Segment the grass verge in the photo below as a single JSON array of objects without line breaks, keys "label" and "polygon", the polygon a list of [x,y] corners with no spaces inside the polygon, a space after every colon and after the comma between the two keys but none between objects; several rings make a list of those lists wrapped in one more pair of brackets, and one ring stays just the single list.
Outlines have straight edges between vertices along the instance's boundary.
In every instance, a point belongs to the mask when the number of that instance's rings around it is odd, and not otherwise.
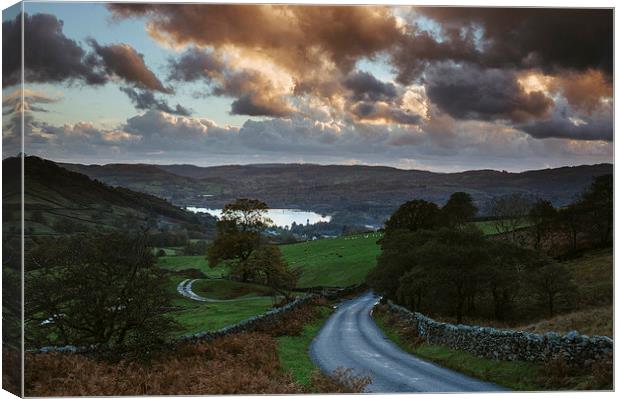
[{"label": "grass verge", "polygon": [[316,366],[312,363],[309,352],[309,347],[312,341],[333,311],[328,308],[322,307],[320,310],[320,315],[317,319],[310,323],[305,325],[300,335],[296,336],[282,336],[277,338],[278,345],[277,350],[283,370],[290,371],[296,382],[306,386],[310,384],[312,373],[316,370]]}]

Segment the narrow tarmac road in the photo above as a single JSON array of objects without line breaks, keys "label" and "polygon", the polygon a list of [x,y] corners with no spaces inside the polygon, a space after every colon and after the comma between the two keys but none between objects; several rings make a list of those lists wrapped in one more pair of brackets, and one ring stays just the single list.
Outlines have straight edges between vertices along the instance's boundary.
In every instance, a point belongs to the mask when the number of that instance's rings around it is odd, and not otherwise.
[{"label": "narrow tarmac road", "polygon": [[200,279],[187,279],[180,282],[177,286],[177,292],[181,295],[187,298],[195,301],[204,302],[215,303],[232,302],[249,301],[266,298],[268,296],[251,296],[239,298],[229,299],[219,299],[204,297],[194,292],[192,287],[195,282]]},{"label": "narrow tarmac road", "polygon": [[400,349],[383,334],[371,317],[371,312],[379,297],[369,292],[356,298],[341,303],[336,311],[328,320],[311,344],[310,351],[313,362],[325,372],[330,373],[340,366],[354,369],[356,373],[371,376],[372,382],[367,388],[368,392],[388,393],[393,392],[462,392],[485,391],[505,391],[502,387],[469,377],[418,358]]}]

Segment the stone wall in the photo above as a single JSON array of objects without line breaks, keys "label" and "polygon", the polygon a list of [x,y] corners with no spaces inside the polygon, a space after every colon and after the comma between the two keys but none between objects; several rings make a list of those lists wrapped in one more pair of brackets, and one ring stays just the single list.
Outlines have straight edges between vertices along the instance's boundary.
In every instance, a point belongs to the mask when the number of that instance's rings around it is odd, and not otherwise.
[{"label": "stone wall", "polygon": [[575,330],[565,335],[554,333],[539,334],[528,332],[464,325],[460,325],[438,322],[417,312],[414,313],[388,300],[388,309],[416,327],[419,335],[429,343],[447,346],[453,349],[464,350],[477,356],[499,360],[518,360],[540,362],[545,362],[557,357],[563,357],[569,364],[577,366],[588,366],[597,361],[613,359],[613,340],[608,337],[579,335]]},{"label": "stone wall", "polygon": [[[236,333],[253,331],[259,326],[268,323],[272,323],[277,321],[279,317],[311,302],[316,299],[323,297],[333,299],[353,293],[366,288],[362,285],[354,285],[349,287],[324,289],[316,293],[308,293],[281,307],[272,309],[263,314],[248,318],[237,323],[217,330],[202,332],[182,337],[170,343],[173,346],[185,342],[199,340],[210,340]],[[46,346],[36,350],[30,350],[27,352],[36,352],[45,353],[50,352],[73,353],[87,353],[93,350],[90,348],[83,348],[70,345],[59,347]]]},{"label": "stone wall", "polygon": [[254,331],[259,326],[264,324],[277,322],[279,317],[307,304],[320,297],[318,294],[307,294],[297,298],[293,301],[281,307],[272,309],[263,314],[248,318],[243,320],[238,323],[217,330],[198,333],[182,337],[176,343],[198,340],[209,340],[237,333]]}]

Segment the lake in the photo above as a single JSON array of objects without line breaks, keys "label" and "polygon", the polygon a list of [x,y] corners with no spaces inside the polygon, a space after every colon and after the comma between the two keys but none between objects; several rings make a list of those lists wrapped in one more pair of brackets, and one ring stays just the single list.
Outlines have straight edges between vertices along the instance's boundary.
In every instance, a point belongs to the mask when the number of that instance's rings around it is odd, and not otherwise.
[{"label": "lake", "polygon": [[[306,223],[313,224],[320,222],[328,222],[331,220],[331,216],[323,216],[314,212],[295,209],[269,209],[267,212],[267,217],[272,220],[275,225],[281,227],[288,226],[290,227],[293,222],[305,225]],[[221,217],[222,209],[216,209],[187,206],[186,210],[196,213],[207,213],[218,218]]]}]

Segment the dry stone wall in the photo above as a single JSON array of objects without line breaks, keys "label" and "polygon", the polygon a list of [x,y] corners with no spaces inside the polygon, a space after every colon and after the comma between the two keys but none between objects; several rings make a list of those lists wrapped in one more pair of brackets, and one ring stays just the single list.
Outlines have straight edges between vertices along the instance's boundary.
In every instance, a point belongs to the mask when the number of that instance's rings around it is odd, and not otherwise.
[{"label": "dry stone wall", "polygon": [[445,345],[453,349],[464,350],[477,356],[499,360],[518,360],[540,362],[545,362],[558,357],[563,357],[567,363],[577,366],[588,366],[595,362],[613,359],[613,340],[604,336],[585,336],[573,331],[563,335],[552,333],[541,334],[521,331],[499,329],[466,325],[460,325],[438,322],[418,312],[412,312],[405,308],[388,301],[388,310],[415,326],[419,335],[431,344]]}]

